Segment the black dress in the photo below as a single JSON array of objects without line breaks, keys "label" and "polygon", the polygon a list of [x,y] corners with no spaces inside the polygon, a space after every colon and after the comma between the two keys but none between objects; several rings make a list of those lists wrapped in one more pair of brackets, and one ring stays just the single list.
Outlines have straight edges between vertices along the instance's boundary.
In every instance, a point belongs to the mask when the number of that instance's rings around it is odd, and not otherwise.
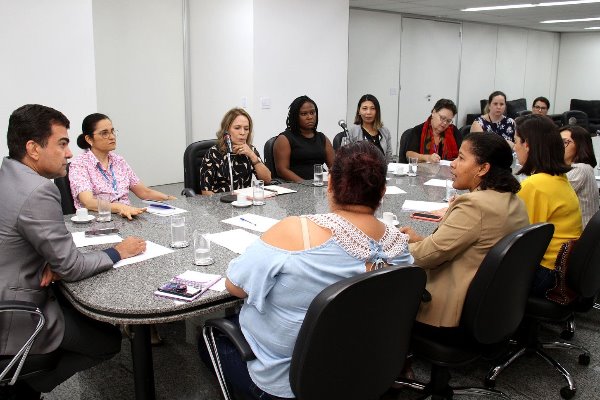
[{"label": "black dress", "polygon": [[291,150],[290,157],[289,169],[303,179],[308,180],[313,179],[314,173],[314,164],[324,164],[326,161],[326,152],[325,148],[327,139],[324,134],[320,132],[316,132],[312,138],[307,138],[299,134],[295,134],[288,130],[281,133],[289,140]]},{"label": "black dress", "polygon": [[[215,145],[208,150],[203,159],[200,169],[200,186],[202,191],[211,191],[215,193],[222,193],[230,191],[230,182],[229,167],[226,155],[221,153]],[[255,173],[255,169],[250,160],[246,155],[231,154],[232,166],[232,170],[234,185],[234,190],[251,186],[252,176]],[[260,155],[254,146],[250,146],[253,151],[260,159]]]}]

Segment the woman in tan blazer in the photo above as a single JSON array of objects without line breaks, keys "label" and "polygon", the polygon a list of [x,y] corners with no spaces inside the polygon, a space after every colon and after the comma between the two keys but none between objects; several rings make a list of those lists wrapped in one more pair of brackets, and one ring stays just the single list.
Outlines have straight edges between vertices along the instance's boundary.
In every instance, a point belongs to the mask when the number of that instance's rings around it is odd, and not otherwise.
[{"label": "woman in tan blazer", "polygon": [[415,259],[415,263],[427,271],[428,278],[426,287],[432,296],[431,302],[422,304],[417,317],[416,329],[430,329],[435,336],[452,341],[453,334],[459,324],[467,290],[483,259],[492,246],[505,236],[529,224],[527,212],[524,203],[515,195],[520,189],[520,184],[511,173],[512,153],[507,142],[497,135],[479,134],[471,134],[464,139],[460,148],[458,158],[451,163],[451,172],[454,177],[453,188],[461,190],[469,189],[469,193],[461,195],[451,202],[438,228],[430,236],[420,237],[412,228],[402,228],[401,231],[410,235],[409,250]]}]

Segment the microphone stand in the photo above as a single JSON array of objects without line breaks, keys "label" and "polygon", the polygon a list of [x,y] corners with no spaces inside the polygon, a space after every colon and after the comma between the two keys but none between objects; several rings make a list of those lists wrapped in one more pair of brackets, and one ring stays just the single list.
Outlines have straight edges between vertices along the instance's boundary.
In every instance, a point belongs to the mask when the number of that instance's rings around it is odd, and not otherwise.
[{"label": "microphone stand", "polygon": [[232,154],[228,152],[227,154],[227,158],[229,170],[230,182],[230,193],[225,195],[221,196],[220,201],[226,203],[231,203],[234,201],[236,201],[237,197],[234,193],[234,184],[232,170],[231,155]]}]

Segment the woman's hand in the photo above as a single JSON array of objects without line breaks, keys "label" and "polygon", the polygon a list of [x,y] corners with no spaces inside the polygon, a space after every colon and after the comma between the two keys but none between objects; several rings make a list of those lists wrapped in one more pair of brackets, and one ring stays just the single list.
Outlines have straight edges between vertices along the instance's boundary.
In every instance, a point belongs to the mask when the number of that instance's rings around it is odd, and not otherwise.
[{"label": "woman's hand", "polygon": [[117,213],[121,216],[128,219],[128,220],[132,220],[134,216],[138,215],[146,211],[146,208],[140,208],[134,207],[124,204],[120,204],[118,208]]},{"label": "woman's hand", "polygon": [[401,226],[400,231],[401,232],[408,235],[409,237],[409,243],[412,243],[417,242],[423,240],[422,236],[416,233],[413,228],[407,227],[402,227]]},{"label": "woman's hand", "polygon": [[432,153],[434,154],[429,154],[427,157],[427,162],[432,163],[439,163],[441,159],[439,155],[436,153]]},{"label": "woman's hand", "polygon": [[234,144],[233,146],[233,150],[235,154],[240,155],[245,155],[254,163],[258,158],[252,149],[245,143],[243,144]]}]

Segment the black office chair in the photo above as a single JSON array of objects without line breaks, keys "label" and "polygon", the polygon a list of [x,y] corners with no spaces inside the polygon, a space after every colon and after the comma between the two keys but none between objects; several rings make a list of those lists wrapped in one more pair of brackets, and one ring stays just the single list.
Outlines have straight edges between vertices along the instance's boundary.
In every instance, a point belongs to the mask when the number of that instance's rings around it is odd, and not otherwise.
[{"label": "black office chair", "polygon": [[431,378],[427,385],[411,380],[397,380],[396,385],[421,391],[435,399],[450,399],[454,395],[466,394],[471,395],[505,395],[501,392],[492,389],[476,388],[453,388],[449,386],[450,375],[449,368],[465,365],[495,352],[500,348],[507,345],[510,337],[517,329],[523,317],[536,266],[541,260],[554,232],[554,226],[550,224],[537,224],[526,227],[506,236],[492,247],[482,262],[469,287],[463,308],[460,324],[465,333],[464,343],[455,345],[444,344],[436,342],[415,332],[411,342],[411,350],[415,356],[432,363]]},{"label": "black office chair", "polygon": [[337,151],[341,146],[341,142],[343,137],[346,136],[346,132],[344,131],[337,133],[334,138],[332,144],[334,150]]},{"label": "black office chair", "polygon": [[573,110],[569,110],[564,112],[561,117],[561,122],[562,126],[569,125],[576,125],[580,126],[589,132],[589,126],[588,117],[586,113],[582,111]]},{"label": "black office chair", "polygon": [[407,150],[412,130],[414,129],[410,128],[406,130],[405,130],[402,135],[400,140],[399,151],[399,156],[398,154],[399,159],[398,163],[408,163],[408,161],[406,155]]},{"label": "black office chair", "polygon": [[70,163],[68,163],[66,168],[67,174],[63,177],[55,178],[54,181],[60,192],[61,196],[61,204],[63,215],[74,214],[76,211],[73,198],[68,175]]},{"label": "black office chair", "polygon": [[271,171],[271,175],[272,179],[277,178],[277,172],[275,166],[274,155],[273,151],[274,143],[277,138],[277,136],[271,138],[265,143],[263,152],[265,165]]},{"label": "black office chair", "polygon": [[30,355],[29,352],[38,334],[43,328],[45,324],[45,319],[41,310],[33,303],[21,301],[0,301],[0,313],[4,313],[9,312],[14,314],[22,314],[34,318],[38,318],[37,326],[29,338],[24,338],[24,344],[17,354],[13,356],[0,356],[0,386],[8,385],[13,386],[20,379],[30,379],[44,372],[51,370],[56,366],[58,359],[56,352],[38,355]]},{"label": "black office chair", "polygon": [[500,363],[489,372],[486,381],[487,386],[494,386],[498,374],[524,354],[535,353],[558,370],[569,384],[560,390],[561,397],[569,399],[575,395],[576,389],[574,382],[568,371],[560,364],[546,353],[544,349],[564,348],[582,351],[578,358],[579,364],[587,366],[590,362],[590,353],[584,348],[574,344],[563,342],[541,342],[538,337],[538,331],[541,322],[563,322],[569,318],[574,311],[583,312],[591,309],[594,301],[588,301],[587,310],[581,309],[581,304],[596,296],[600,290],[600,211],[598,211],[587,224],[584,231],[572,250],[567,271],[567,281],[568,287],[576,292],[584,300],[567,305],[561,305],[546,299],[532,296],[528,299],[525,318],[520,329],[521,334],[517,349],[508,353]]},{"label": "black office chair", "polygon": [[[459,129],[459,133],[461,137],[461,139],[460,143],[462,143],[462,140],[469,134],[471,129],[471,125],[465,125]],[[460,147],[460,145],[457,139],[457,146]]]},{"label": "black office chair", "polygon": [[522,110],[516,113],[516,117],[524,116],[533,114],[531,110]]},{"label": "black office chair", "polygon": [[[391,385],[402,369],[406,355],[412,325],[424,291],[426,276],[422,269],[410,266],[384,268],[342,280],[324,289],[311,303],[299,333],[293,352],[289,379],[292,390],[299,400],[339,399],[352,400],[363,400],[378,399]],[[207,320],[203,333],[226,400],[231,399],[220,366],[214,343],[215,330],[227,335],[236,346],[245,361],[255,358],[240,329],[227,319]]]},{"label": "black office chair", "polygon": [[190,197],[200,193],[200,169],[203,157],[209,149],[218,142],[214,139],[210,139],[208,140],[203,140],[192,143],[186,149],[183,156],[184,172],[184,188],[181,194]]}]

